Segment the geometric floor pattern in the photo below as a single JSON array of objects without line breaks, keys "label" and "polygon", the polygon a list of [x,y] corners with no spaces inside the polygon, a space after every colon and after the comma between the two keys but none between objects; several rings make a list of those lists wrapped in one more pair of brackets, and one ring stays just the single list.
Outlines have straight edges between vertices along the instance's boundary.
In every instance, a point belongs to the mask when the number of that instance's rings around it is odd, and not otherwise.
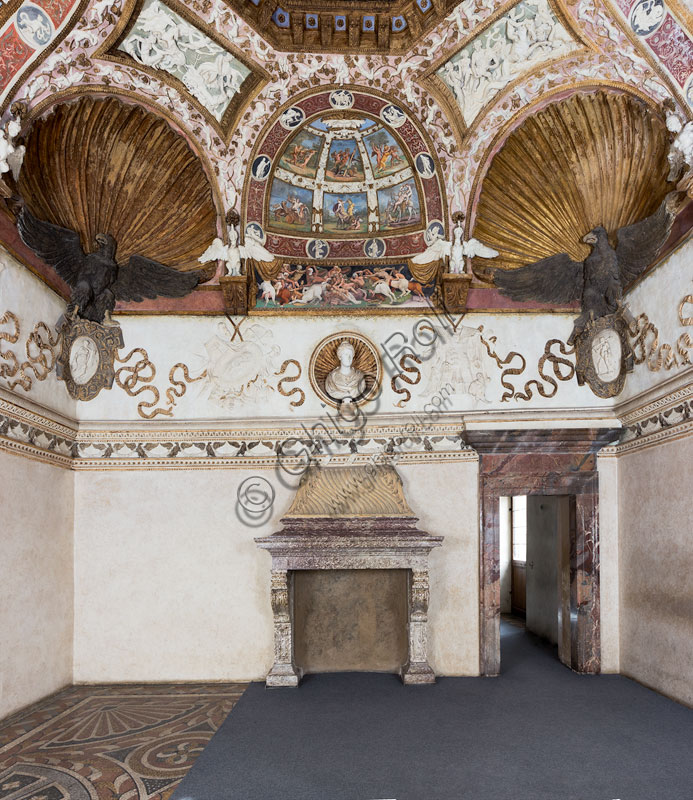
[{"label": "geometric floor pattern", "polygon": [[176,684],[120,684],[73,686],[60,691],[2,721],[0,725],[0,800],[167,800],[246,689],[243,683],[180,683]]}]

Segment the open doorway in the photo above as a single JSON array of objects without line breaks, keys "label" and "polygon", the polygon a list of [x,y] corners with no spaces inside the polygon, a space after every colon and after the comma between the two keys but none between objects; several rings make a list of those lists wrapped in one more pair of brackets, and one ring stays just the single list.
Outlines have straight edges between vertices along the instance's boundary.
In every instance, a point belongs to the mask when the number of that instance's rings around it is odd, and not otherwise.
[{"label": "open doorway", "polygon": [[501,667],[502,671],[504,643],[520,629],[550,645],[544,650],[570,667],[570,621],[569,617],[570,591],[570,519],[571,497],[564,495],[514,495],[499,497],[500,609],[502,617],[501,629]]},{"label": "open doorway", "polygon": [[499,551],[500,547],[500,497],[527,495],[540,496],[570,496],[569,589],[562,597],[570,596],[562,611],[561,632],[565,634],[568,626],[570,637],[561,659],[576,672],[594,674],[600,671],[599,556],[599,480],[595,453],[614,439],[615,431],[611,429],[548,429],[539,429],[466,431],[466,439],[479,455],[480,501],[480,530],[479,655],[480,673],[486,677],[500,674],[500,636],[501,604]]}]

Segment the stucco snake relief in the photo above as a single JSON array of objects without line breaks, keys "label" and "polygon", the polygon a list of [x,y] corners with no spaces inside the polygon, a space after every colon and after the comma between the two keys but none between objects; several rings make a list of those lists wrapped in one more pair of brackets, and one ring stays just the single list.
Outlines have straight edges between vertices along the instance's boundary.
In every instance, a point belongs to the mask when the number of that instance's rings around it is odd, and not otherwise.
[{"label": "stucco snake relief", "polygon": [[[659,340],[659,331],[645,313],[641,313],[630,327],[630,333],[635,364],[645,363],[648,369],[653,372],[657,372],[663,367],[667,370],[693,364],[690,351],[693,346],[693,340],[689,332],[684,332],[678,337],[675,345],[664,343],[660,345]],[[677,311],[679,323],[683,326],[693,326],[693,316],[685,316],[686,307],[693,304],[693,294],[688,294],[680,301]]]},{"label": "stucco snake relief", "polygon": [[453,103],[420,81],[432,62],[450,56],[478,28],[496,15],[496,2],[466,0],[406,56],[316,55],[275,53],[265,41],[221,2],[193,2],[190,6],[202,25],[242,50],[272,78],[247,104],[231,147],[223,133],[208,120],[191,99],[161,77],[145,74],[134,66],[109,62],[101,57],[104,42],[111,35],[125,6],[121,3],[98,0],[89,5],[76,27],[18,90],[14,99],[26,99],[32,108],[51,101],[51,94],[102,89],[128,94],[160,109],[184,128],[205,155],[217,180],[217,188],[225,208],[237,207],[241,192],[240,182],[247,171],[251,145],[275,109],[287,102],[298,92],[317,85],[369,84],[418,109],[442,162],[450,209],[467,207],[476,173],[495,131],[548,91],[582,82],[607,81],[639,87],[659,100],[671,92],[667,75],[652,68],[622,28],[605,11],[601,3],[584,0],[568,8],[570,20],[597,46],[581,49],[528,73],[501,90],[460,142],[454,133],[445,109]]},{"label": "stucco snake relief", "polygon": [[41,321],[36,324],[24,343],[26,359],[22,361],[14,351],[3,346],[3,342],[14,344],[18,343],[21,335],[20,321],[17,315],[7,310],[0,318],[0,326],[10,324],[14,327],[11,332],[0,330],[0,358],[6,363],[0,363],[0,376],[6,380],[11,390],[19,386],[27,392],[32,388],[34,380],[44,381],[55,368],[61,344],[61,333],[52,331],[46,323]]},{"label": "stucco snake relief", "polygon": [[[281,349],[275,345],[274,359],[267,359],[258,349],[262,340],[254,326],[248,331],[250,338],[245,342],[237,325],[233,337],[226,323],[220,323],[221,332],[207,342],[207,365],[196,375],[191,375],[190,367],[181,361],[173,365],[168,372],[169,385],[163,391],[154,383],[158,370],[144,347],[135,347],[125,353],[121,348],[115,359],[116,364],[122,365],[115,370],[114,384],[132,397],[140,397],[137,406],[138,415],[145,420],[161,416],[172,417],[177,403],[186,393],[191,384],[203,381],[211,399],[224,408],[255,401],[276,388],[270,384],[277,378],[276,392],[290,399],[289,406],[292,410],[305,402],[305,391],[296,385],[287,390],[286,385],[294,383],[302,378],[302,366],[296,359],[286,359],[280,364],[275,360]],[[55,369],[63,342],[63,335],[42,321],[36,324],[23,343],[27,358],[23,360],[7,345],[15,345],[21,340],[21,325],[19,316],[8,310],[0,318],[0,326],[12,326],[10,330],[0,330],[0,375],[11,390],[20,387],[29,393],[35,380],[44,381]],[[234,361],[234,368],[229,371],[226,355]],[[235,337],[240,339],[239,346],[232,346]],[[243,363],[247,364],[248,370],[243,371]]]}]

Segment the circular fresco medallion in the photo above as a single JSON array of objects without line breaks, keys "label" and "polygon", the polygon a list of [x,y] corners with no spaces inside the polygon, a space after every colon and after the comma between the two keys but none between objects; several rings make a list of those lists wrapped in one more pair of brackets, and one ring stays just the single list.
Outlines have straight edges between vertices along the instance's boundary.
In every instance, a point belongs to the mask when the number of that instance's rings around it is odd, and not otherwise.
[{"label": "circular fresco medallion", "polygon": [[425,179],[430,179],[435,177],[435,164],[433,159],[428,153],[421,153],[416,157],[415,162],[416,170],[421,177]]},{"label": "circular fresco medallion", "polygon": [[343,110],[350,109],[354,103],[354,98],[352,93],[345,89],[339,89],[330,93],[329,100],[331,106],[336,109]]},{"label": "circular fresco medallion", "polygon": [[439,239],[445,239],[445,231],[443,223],[439,220],[433,220],[428,226],[425,232],[424,237],[426,244],[429,246]]},{"label": "circular fresco medallion", "polygon": [[251,172],[254,179],[258,181],[264,181],[269,176],[271,167],[271,159],[266,155],[262,154],[255,158],[252,165]]},{"label": "circular fresco medallion", "polygon": [[399,128],[407,121],[407,117],[403,110],[397,106],[392,104],[384,106],[380,113],[381,119],[393,128]]},{"label": "circular fresco medallion", "polygon": [[305,119],[305,114],[302,109],[296,106],[292,106],[281,114],[279,119],[281,126],[288,130],[294,130],[302,124]]},{"label": "circular fresco medallion", "polygon": [[53,37],[54,33],[53,24],[45,11],[37,6],[25,3],[20,8],[16,16],[15,25],[22,39],[34,49],[41,49],[47,45]]},{"label": "circular fresco medallion", "polygon": [[312,239],[314,240],[309,240],[306,246],[306,252],[309,257],[317,260],[327,258],[330,250],[328,242],[320,239]]},{"label": "circular fresco medallion", "polygon": [[266,235],[263,229],[259,224],[255,223],[249,223],[245,228],[245,235],[246,239],[250,237],[255,239],[264,245],[266,241]]},{"label": "circular fresco medallion", "polygon": [[633,7],[630,17],[630,24],[635,33],[642,37],[651,34],[662,22],[666,14],[666,9],[663,0],[641,0]]},{"label": "circular fresco medallion", "polygon": [[377,259],[379,258],[383,258],[386,252],[386,244],[384,240],[380,238],[373,238],[366,241],[364,245],[364,254],[369,258]]}]

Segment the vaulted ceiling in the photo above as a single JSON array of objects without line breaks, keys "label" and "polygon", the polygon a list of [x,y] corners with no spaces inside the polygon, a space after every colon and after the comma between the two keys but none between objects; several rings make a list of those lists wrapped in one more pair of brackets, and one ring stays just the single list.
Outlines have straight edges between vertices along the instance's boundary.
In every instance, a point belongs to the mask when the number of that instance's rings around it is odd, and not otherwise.
[{"label": "vaulted ceiling", "polygon": [[[388,103],[423,133],[420,147],[402,139],[412,159],[424,148],[433,160],[444,206],[440,221],[449,235],[451,212],[465,211],[467,231],[473,233],[478,209],[483,210],[483,184],[494,158],[514,131],[545,108],[577,93],[604,92],[628,96],[663,123],[663,102],[669,98],[683,120],[692,117],[693,98],[693,17],[680,0],[492,0],[386,2],[285,0],[278,4],[268,0],[67,0],[11,0],[0,8],[0,110],[4,123],[13,111],[21,112],[23,134],[30,138],[37,122],[56,106],[87,96],[120,98],[121,103],[138,105],[165,122],[193,154],[208,185],[218,233],[223,234],[225,214],[233,209],[243,215],[259,143],[269,141],[281,115],[297,107],[307,121],[318,96],[341,90],[364,99],[359,111],[375,121]],[[412,166],[420,195],[423,179]],[[432,221],[425,216],[418,228]]]}]

